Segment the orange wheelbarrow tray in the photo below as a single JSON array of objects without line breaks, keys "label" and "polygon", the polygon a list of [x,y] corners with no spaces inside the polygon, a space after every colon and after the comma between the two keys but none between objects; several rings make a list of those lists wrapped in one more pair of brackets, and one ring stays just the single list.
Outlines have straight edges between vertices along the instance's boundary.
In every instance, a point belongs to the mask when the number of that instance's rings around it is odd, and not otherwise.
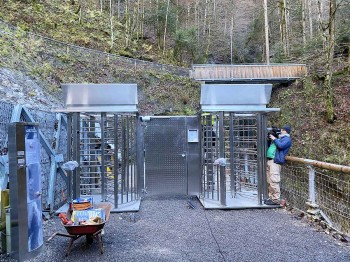
[{"label": "orange wheelbarrow tray", "polygon": [[[107,202],[103,203],[95,204],[93,208],[100,208],[104,209],[105,215],[105,221],[99,224],[85,225],[64,225],[61,221],[61,223],[65,228],[68,234],[57,232],[52,235],[48,240],[48,241],[52,240],[56,235],[70,238],[69,245],[66,254],[67,257],[71,250],[74,241],[78,239],[83,236],[86,236],[87,244],[91,244],[94,238],[96,238],[98,242],[101,254],[103,254],[103,245],[102,238],[101,234],[105,224],[108,221],[112,204]],[[67,214],[67,218],[70,219],[72,214],[71,209]]]}]

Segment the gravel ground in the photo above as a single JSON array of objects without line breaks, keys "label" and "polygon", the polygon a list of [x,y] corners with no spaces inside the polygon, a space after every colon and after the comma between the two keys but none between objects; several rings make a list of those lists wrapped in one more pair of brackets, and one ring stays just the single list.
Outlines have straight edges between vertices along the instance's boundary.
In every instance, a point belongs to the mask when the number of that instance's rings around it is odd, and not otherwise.
[{"label": "gravel ground", "polygon": [[[141,209],[138,213],[113,213],[105,226],[105,233],[103,237],[105,254],[101,255],[96,242],[87,247],[84,237],[75,242],[70,255],[65,259],[65,253],[69,239],[57,236],[49,242],[46,242],[41,254],[31,261],[165,261],[325,261],[350,262],[350,247],[326,234],[317,231],[315,227],[301,220],[284,209],[244,210],[233,210],[229,211],[217,210],[204,210],[198,200],[192,197],[191,202],[197,207],[194,209],[190,208],[187,203],[188,197],[166,197],[160,198],[148,197],[142,200]],[[45,242],[55,231],[65,232],[57,217],[45,222],[44,235]],[[11,261],[8,257],[1,260]]]}]

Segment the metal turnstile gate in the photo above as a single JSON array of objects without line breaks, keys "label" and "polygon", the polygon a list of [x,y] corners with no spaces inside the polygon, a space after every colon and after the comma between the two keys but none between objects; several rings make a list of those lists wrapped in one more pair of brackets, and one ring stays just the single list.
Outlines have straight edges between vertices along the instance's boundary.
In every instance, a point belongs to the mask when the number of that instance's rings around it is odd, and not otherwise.
[{"label": "metal turnstile gate", "polygon": [[131,211],[129,204],[139,199],[136,147],[136,142],[137,116],[125,114],[110,114],[106,113],[92,114],[73,113],[72,115],[68,115],[68,126],[72,128],[69,132],[76,135],[71,136],[68,153],[70,154],[69,159],[75,159],[79,164],[79,168],[75,169],[69,177],[69,185],[72,186],[73,198],[82,197],[92,197],[95,202],[105,201],[113,203],[115,211],[123,211],[123,205],[128,204]]},{"label": "metal turnstile gate", "polygon": [[219,113],[202,114],[202,128],[201,144],[202,152],[202,189],[200,198],[205,207],[210,208],[224,207],[231,208],[242,208],[259,207],[262,203],[262,199],[266,186],[264,175],[265,165],[264,161],[266,133],[266,115],[261,113],[247,114],[217,112]]},{"label": "metal turnstile gate", "polygon": [[145,184],[145,190],[150,195],[179,194],[183,195],[192,194],[197,194],[200,189],[200,180],[199,175],[200,161],[198,131],[198,117],[149,117],[148,121],[143,121],[145,160],[144,158]]}]

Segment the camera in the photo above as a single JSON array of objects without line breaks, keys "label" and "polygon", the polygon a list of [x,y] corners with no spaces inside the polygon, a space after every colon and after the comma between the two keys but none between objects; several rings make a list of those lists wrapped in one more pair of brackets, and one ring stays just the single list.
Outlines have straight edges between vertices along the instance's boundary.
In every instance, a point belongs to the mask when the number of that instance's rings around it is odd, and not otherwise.
[{"label": "camera", "polygon": [[272,128],[267,128],[268,132],[267,137],[269,143],[271,143],[270,134],[277,138],[278,138],[278,137],[281,133],[281,129],[274,126],[270,127]]}]

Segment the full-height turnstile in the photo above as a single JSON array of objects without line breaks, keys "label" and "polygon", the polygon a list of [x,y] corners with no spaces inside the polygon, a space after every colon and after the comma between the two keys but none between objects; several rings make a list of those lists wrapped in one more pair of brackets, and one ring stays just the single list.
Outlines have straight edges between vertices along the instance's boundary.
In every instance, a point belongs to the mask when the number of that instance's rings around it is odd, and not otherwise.
[{"label": "full-height turnstile", "polygon": [[140,180],[138,167],[137,132],[138,127],[137,102],[137,86],[133,84],[69,84],[63,85],[66,103],[66,107],[63,111],[67,113],[68,141],[67,161],[77,161],[79,167],[71,171],[67,171],[68,203],[77,198],[82,197],[86,198],[92,197],[94,202],[111,202],[114,207],[111,212],[134,211],[139,210],[140,200],[139,196],[140,190]]},{"label": "full-height turnstile", "polygon": [[263,199],[267,197],[266,174],[267,120],[267,113],[280,110],[275,108],[266,108],[270,98],[272,85],[237,85],[225,84],[209,85],[203,84],[201,92],[201,160],[201,178],[202,184],[201,188],[200,199],[205,208],[226,208],[231,209],[269,207],[263,204]]}]

